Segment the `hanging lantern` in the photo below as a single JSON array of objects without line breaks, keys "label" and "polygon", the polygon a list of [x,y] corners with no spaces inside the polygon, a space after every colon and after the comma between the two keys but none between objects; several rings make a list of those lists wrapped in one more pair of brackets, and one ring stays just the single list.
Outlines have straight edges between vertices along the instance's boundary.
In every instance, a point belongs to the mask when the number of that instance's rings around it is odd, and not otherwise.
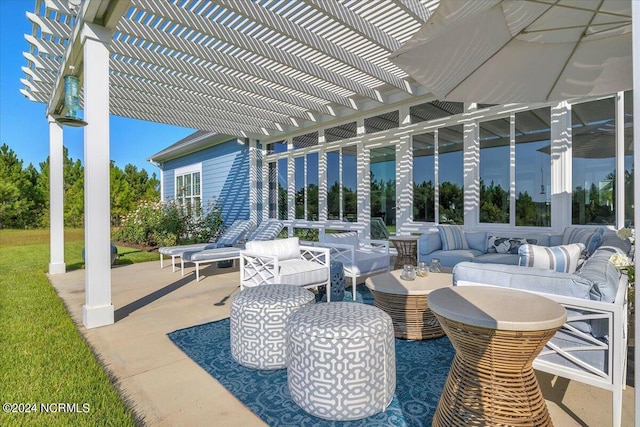
[{"label": "hanging lantern", "polygon": [[78,127],[86,126],[88,123],[77,117],[77,113],[79,109],[79,77],[69,74],[64,76],[64,104],[66,112],[65,116],[58,116],[56,119],[57,122],[63,125]]},{"label": "hanging lantern", "polygon": [[79,109],[79,80],[77,76],[71,75],[64,75],[64,92],[65,94],[64,103],[66,110],[66,117],[76,119],[77,110]]}]

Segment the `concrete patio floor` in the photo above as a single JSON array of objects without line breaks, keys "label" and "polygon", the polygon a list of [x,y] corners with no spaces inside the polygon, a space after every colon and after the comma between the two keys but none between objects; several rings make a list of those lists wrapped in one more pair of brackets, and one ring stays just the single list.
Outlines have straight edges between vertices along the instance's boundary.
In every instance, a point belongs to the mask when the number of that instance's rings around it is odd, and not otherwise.
[{"label": "concrete patio floor", "polygon": [[[178,272],[172,274],[170,266],[160,270],[159,261],[114,267],[112,271],[112,301],[116,309],[114,325],[88,330],[82,324],[82,306],[84,302],[84,269],[49,277],[82,333],[110,372],[118,381],[121,392],[132,401],[134,409],[148,426],[260,426],[265,424],[206,372],[190,359],[169,340],[166,334],[175,330],[224,318],[229,316],[231,296],[238,291],[239,274],[237,268],[218,269],[213,264],[201,270],[205,277],[197,283],[192,268],[187,269],[189,273],[183,279]],[[611,392],[542,373],[538,373],[538,378],[553,421],[556,426],[611,426]],[[627,387],[624,393],[623,426],[633,426],[633,387]]]}]

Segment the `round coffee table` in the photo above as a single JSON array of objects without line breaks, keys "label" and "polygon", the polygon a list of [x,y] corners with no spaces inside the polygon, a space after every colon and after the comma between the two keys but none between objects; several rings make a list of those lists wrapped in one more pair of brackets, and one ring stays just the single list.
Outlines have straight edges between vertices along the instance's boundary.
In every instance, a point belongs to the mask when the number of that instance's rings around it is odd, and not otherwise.
[{"label": "round coffee table", "polygon": [[414,280],[410,281],[399,278],[403,270],[395,270],[390,272],[373,276],[366,279],[365,284],[372,293],[375,306],[386,312],[392,319],[396,338],[418,340],[437,338],[445,335],[437,320],[429,308],[428,299],[430,292],[436,289],[452,286],[452,275],[447,273],[430,273],[425,277],[418,277]]},{"label": "round coffee table", "polygon": [[553,426],[531,363],[549,340],[566,320],[566,311],[560,304],[536,294],[512,289],[486,286],[461,286],[435,290],[429,297],[430,306],[457,351],[432,422],[435,427],[465,427],[470,425],[503,426]]}]

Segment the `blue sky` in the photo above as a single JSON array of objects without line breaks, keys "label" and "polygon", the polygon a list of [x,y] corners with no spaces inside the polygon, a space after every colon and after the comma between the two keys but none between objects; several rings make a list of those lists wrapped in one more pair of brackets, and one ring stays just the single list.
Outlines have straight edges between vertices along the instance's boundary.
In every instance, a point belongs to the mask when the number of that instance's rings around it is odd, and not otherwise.
[{"label": "blue sky", "polygon": [[[26,11],[33,12],[36,0],[0,0],[0,145],[6,143],[24,162],[24,166],[32,163],[39,169],[39,163],[45,160],[49,153],[49,127],[45,113],[45,105],[29,101],[19,92],[23,87],[19,80],[25,76],[20,67],[27,65],[22,53],[28,50],[28,44],[24,38],[24,34],[31,34],[31,25],[26,16]],[[185,128],[119,117],[111,116],[110,123],[110,158],[121,168],[130,163],[151,172],[158,172],[158,169],[147,162],[147,158],[195,131]],[[64,145],[68,148],[70,158],[83,160],[83,128],[64,127]]]}]

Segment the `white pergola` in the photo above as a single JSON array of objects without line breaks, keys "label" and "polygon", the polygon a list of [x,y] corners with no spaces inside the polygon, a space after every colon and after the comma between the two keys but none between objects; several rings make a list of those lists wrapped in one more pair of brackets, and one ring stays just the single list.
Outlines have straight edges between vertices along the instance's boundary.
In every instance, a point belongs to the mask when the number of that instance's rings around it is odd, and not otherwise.
[{"label": "white pergola", "polygon": [[268,142],[304,129],[429,94],[387,58],[421,27],[437,4],[437,0],[359,0],[346,2],[318,0],[291,1],[209,0],[36,0],[34,13],[26,13],[34,28],[25,38],[28,42],[22,92],[30,100],[45,104],[50,127],[51,189],[51,257],[49,270],[52,274],[65,272],[63,245],[62,159],[63,131],[56,118],[65,114],[63,75],[78,75],[82,87],[80,105],[84,110],[85,180],[86,302],[84,309],[84,325],[89,328],[112,324],[114,308],[111,303],[109,253],[109,114],[174,125]]},{"label": "white pergola", "polygon": [[[45,104],[50,127],[51,249],[50,274],[65,272],[63,224],[62,126],[54,119],[64,113],[63,75],[72,73],[80,78],[85,122],[85,234],[86,256],[84,323],[87,329],[114,323],[111,295],[109,255],[109,114],[174,125],[268,142],[333,121],[343,122],[364,112],[400,104],[418,98],[433,99],[429,93],[387,58],[417,31],[440,3],[436,0],[36,0],[34,12],[26,15],[33,25],[32,33],[25,36],[30,48],[24,52],[25,61],[22,93],[30,100]],[[640,85],[640,20],[633,19],[634,86]],[[640,174],[635,174],[635,199],[640,201]],[[640,2],[632,1],[634,18],[640,16]],[[634,94],[634,111],[640,111],[640,97]],[[634,129],[640,129],[640,114],[634,115]],[[640,150],[635,149],[634,162],[640,165]],[[640,223],[640,209],[635,210],[634,224]],[[636,407],[640,406],[640,393],[636,392]],[[640,332],[636,332],[636,342],[640,342]],[[640,383],[640,374],[636,373],[636,384]],[[638,310],[635,324],[640,324]],[[633,146],[639,147],[636,135]]]}]

